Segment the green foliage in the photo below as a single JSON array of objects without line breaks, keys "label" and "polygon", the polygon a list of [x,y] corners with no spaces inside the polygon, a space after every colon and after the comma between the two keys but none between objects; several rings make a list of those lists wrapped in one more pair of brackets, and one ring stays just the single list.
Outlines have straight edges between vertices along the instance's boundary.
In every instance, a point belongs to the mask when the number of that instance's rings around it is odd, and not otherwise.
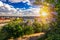
[{"label": "green foliage", "polygon": [[[47,32],[45,36],[42,37],[38,40],[60,40],[60,0],[46,0],[44,1],[51,4],[56,7],[54,9],[57,13],[56,19],[57,17],[57,19],[55,23],[57,24],[52,23],[54,24],[51,23],[50,27],[54,27],[49,31]],[[38,4],[40,4],[39,2]]]},{"label": "green foliage", "polygon": [[51,27],[51,31],[50,29],[47,33],[46,31],[46,34],[42,37],[37,40],[60,40],[60,27],[58,27],[58,23],[56,21],[55,23],[51,23],[50,25]]},{"label": "green foliage", "polygon": [[33,28],[34,26],[35,33],[44,32],[48,31],[50,27],[49,24],[45,24],[39,23],[35,21],[33,24]]},{"label": "green foliage", "polygon": [[2,30],[3,31],[7,33],[8,33],[7,39],[8,38],[12,37],[15,38],[23,35],[23,30],[21,26],[19,25],[11,24],[7,24],[9,25],[4,26]]},{"label": "green foliage", "polygon": [[34,30],[32,26],[26,26],[22,29],[24,29],[24,33],[25,35],[29,34],[33,34],[34,32]]},{"label": "green foliage", "polygon": [[[59,15],[55,18],[57,18],[57,21],[55,23],[47,24],[42,24],[42,25],[39,23],[35,21],[32,26],[28,25],[30,26],[26,25],[29,23],[27,22],[28,23],[24,23],[23,24],[22,19],[15,19],[15,20],[10,22],[8,25],[4,26],[2,30],[0,32],[0,40],[6,40],[11,37],[16,38],[20,36],[21,36],[34,33],[45,31],[43,32],[47,31],[46,32],[45,36],[44,36],[37,40],[60,40],[60,0],[54,1],[56,0],[46,0],[43,2],[46,2],[54,5],[55,6],[54,10],[59,14],[56,15]],[[38,0],[36,0],[36,4],[40,5],[42,3]],[[51,27],[51,30],[48,29]]]},{"label": "green foliage", "polygon": [[[15,38],[20,37],[24,35],[27,35],[35,33],[43,32],[44,30],[44,32],[48,31],[49,27],[50,28],[49,24],[44,24],[38,23],[35,19],[35,22],[31,25],[26,25],[30,22],[29,21],[25,23],[21,22],[20,24],[19,20],[16,20],[9,22],[7,26],[6,24],[1,31],[3,31],[0,33],[5,33],[1,35],[4,36],[5,34],[5,37],[2,37],[2,39],[7,40],[7,39],[12,37]],[[49,39],[51,37],[47,38],[48,37],[47,33],[45,36],[47,37],[43,37]],[[52,24],[52,26],[55,25],[54,28],[55,29],[57,29],[55,27],[57,26],[54,24]],[[48,34],[50,35],[49,32]],[[52,32],[54,32],[53,30]],[[56,31],[57,30],[55,30],[55,31]],[[57,31],[57,33],[58,33],[58,32]],[[40,39],[39,38],[39,40],[40,40]]]},{"label": "green foliage", "polygon": [[3,40],[7,37],[7,33],[0,30],[0,40]]},{"label": "green foliage", "polygon": [[46,0],[44,1],[51,4],[55,4],[57,2],[54,0]]},{"label": "green foliage", "polygon": [[33,27],[35,31],[35,33],[43,32],[42,31],[42,27],[39,23],[35,22],[33,23]]},{"label": "green foliage", "polygon": [[[2,39],[6,40],[12,37],[14,38],[21,37],[21,36],[34,33],[33,27],[32,26],[28,26],[23,23],[22,23],[20,27],[20,23],[18,22],[17,21],[17,20],[13,21],[12,21],[7,24],[9,25],[5,25],[1,30],[2,32],[0,34],[3,34],[1,35],[0,35],[2,38]],[[24,26],[23,27],[23,25],[24,25]],[[6,35],[5,36],[5,34],[6,34]]]}]

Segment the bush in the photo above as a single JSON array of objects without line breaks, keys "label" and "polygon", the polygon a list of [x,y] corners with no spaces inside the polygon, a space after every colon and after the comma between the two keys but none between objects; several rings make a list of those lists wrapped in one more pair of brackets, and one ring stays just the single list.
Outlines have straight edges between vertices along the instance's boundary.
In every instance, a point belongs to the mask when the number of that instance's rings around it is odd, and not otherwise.
[{"label": "bush", "polygon": [[49,30],[50,26],[48,25],[50,24],[48,24],[36,23],[37,22],[33,23],[33,28],[34,26],[35,33],[44,32],[50,31]]},{"label": "bush", "polygon": [[[17,20],[13,21],[12,21],[7,24],[9,25],[5,25],[2,30],[5,35],[6,33],[6,37],[4,37],[4,40],[8,40],[7,39],[12,37],[15,38],[25,35],[29,35],[30,34],[42,32],[44,30],[40,23],[35,22],[31,25],[26,25],[29,23],[25,23],[23,22],[19,23],[19,21],[15,21]],[[47,29],[48,29],[48,28],[47,27]]]},{"label": "bush", "polygon": [[37,33],[42,32],[42,28],[39,26],[35,26],[34,28],[34,32]]},{"label": "bush", "polygon": [[0,30],[0,40],[3,40],[7,37],[7,33]]},{"label": "bush", "polygon": [[44,37],[42,37],[39,39],[37,40],[60,40],[60,27],[57,26],[60,25],[55,23],[54,25],[52,24],[53,29],[52,29],[47,32],[46,33]]},{"label": "bush", "polygon": [[2,31],[7,33],[8,34],[6,38],[4,39],[12,38],[10,37],[16,38],[20,36],[23,36],[23,31],[22,27],[18,24],[15,23],[11,23],[3,27]]},{"label": "bush", "polygon": [[23,26],[25,27],[20,26],[20,24],[16,22],[12,21],[13,22],[8,23],[8,25],[5,25],[2,29],[3,33],[6,34],[6,37],[3,39],[6,40],[12,37],[15,38],[17,38],[21,36],[34,33],[33,27],[31,26]]},{"label": "bush", "polygon": [[24,33],[25,35],[34,33],[33,27],[31,26],[27,26],[25,27],[24,28]]},{"label": "bush", "polygon": [[35,22],[34,21],[33,26],[35,33],[43,32],[42,31],[42,27],[39,23]]}]

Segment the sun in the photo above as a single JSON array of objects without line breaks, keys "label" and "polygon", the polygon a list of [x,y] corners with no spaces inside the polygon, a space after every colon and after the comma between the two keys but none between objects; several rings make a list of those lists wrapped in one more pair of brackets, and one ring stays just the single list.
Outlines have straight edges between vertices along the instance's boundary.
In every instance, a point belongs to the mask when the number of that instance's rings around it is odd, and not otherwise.
[{"label": "sun", "polygon": [[41,16],[48,16],[48,13],[47,12],[43,12],[42,11]]},{"label": "sun", "polygon": [[40,14],[41,22],[44,24],[48,23],[49,20],[50,22],[50,15],[51,17],[50,12],[50,10],[48,6],[44,6],[40,8]]},{"label": "sun", "polygon": [[42,6],[42,8],[40,8],[40,13],[41,17],[46,17],[50,14],[49,9],[50,8],[46,6]]}]

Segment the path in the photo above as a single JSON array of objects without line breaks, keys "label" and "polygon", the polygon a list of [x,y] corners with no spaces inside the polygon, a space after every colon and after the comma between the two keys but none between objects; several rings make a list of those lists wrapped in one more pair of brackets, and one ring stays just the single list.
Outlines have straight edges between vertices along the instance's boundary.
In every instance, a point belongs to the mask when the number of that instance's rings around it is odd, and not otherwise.
[{"label": "path", "polygon": [[[36,40],[44,35],[46,33],[41,32],[43,33],[39,33],[28,35],[26,35],[22,37],[20,37],[14,40]],[[12,40],[14,39],[10,39],[8,40]]]}]

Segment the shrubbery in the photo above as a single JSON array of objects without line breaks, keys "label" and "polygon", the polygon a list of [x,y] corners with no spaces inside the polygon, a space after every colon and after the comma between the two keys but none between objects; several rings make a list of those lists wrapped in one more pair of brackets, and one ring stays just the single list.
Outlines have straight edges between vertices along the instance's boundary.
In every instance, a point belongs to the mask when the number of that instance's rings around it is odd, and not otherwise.
[{"label": "shrubbery", "polygon": [[[6,34],[6,37],[3,39],[6,40],[12,37],[15,38],[20,37],[24,35],[27,35],[35,33],[43,32],[44,29],[43,28],[40,24],[40,23],[35,22],[31,25],[27,25],[28,23],[29,22],[25,23],[18,20],[15,20],[8,23],[8,24],[3,27],[1,31],[4,31],[2,32]],[[21,22],[21,23],[20,24],[20,22]]]},{"label": "shrubbery", "polygon": [[[31,26],[26,25],[26,27],[23,22],[23,25],[20,26],[20,23],[16,21],[11,21],[13,22],[8,23],[8,25],[6,25],[2,28],[1,32],[2,30],[1,34],[2,32],[7,35],[4,35],[7,37],[3,38],[2,39],[6,40],[12,37],[15,38],[25,35],[34,33],[33,27]],[[24,28],[23,26],[24,24]],[[2,36],[3,36],[3,35],[2,34]]]},{"label": "shrubbery", "polygon": [[25,35],[29,34],[33,34],[34,32],[34,30],[32,26],[27,26],[22,29],[24,29],[24,33]]},{"label": "shrubbery", "polygon": [[42,37],[37,40],[60,40],[60,27],[57,25],[59,25],[56,21],[55,23],[51,23],[52,28],[50,28],[52,29],[47,32],[46,33],[43,37]]},{"label": "shrubbery", "polygon": [[35,33],[43,32],[42,31],[42,27],[39,23],[35,22],[34,21],[33,26]]},{"label": "shrubbery", "polygon": [[[52,8],[53,10],[52,10],[54,12],[54,11],[57,12],[57,14],[56,13],[53,16],[54,17],[58,20],[55,21],[57,25],[55,26],[55,24],[53,26],[50,26],[53,27],[51,30],[47,32],[44,37],[42,37],[39,40],[60,40],[60,0],[45,0],[45,2],[51,4],[51,6],[53,6],[53,8]],[[39,5],[40,3],[38,3]],[[43,3],[42,3],[43,4]],[[56,16],[57,15],[57,16]],[[54,20],[53,21],[54,21]],[[52,23],[51,24],[52,24]]]},{"label": "shrubbery", "polygon": [[15,38],[23,35],[23,33],[24,35],[23,30],[21,26],[17,24],[12,22],[13,23],[10,23],[2,28],[2,31],[7,33],[6,37],[7,35],[6,39],[10,38],[11,37]]},{"label": "shrubbery", "polygon": [[48,31],[50,27],[49,24],[44,24],[36,22],[34,22],[33,25],[33,27],[35,31],[35,33],[43,32],[47,32]]}]

